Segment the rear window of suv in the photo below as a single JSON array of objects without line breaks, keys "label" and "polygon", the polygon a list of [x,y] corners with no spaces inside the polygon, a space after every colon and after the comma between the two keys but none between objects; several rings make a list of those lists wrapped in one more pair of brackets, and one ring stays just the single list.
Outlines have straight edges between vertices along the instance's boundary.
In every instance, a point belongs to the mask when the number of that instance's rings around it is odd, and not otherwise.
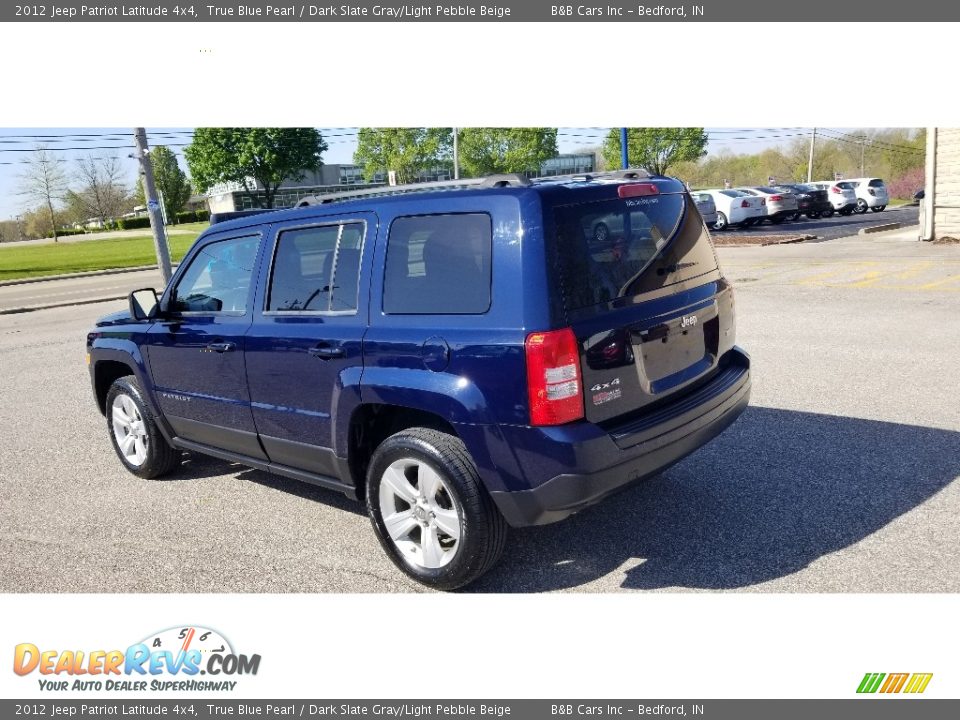
[{"label": "rear window of suv", "polygon": [[[559,272],[565,308],[571,310],[644,293],[656,287],[707,272],[716,266],[713,251],[699,214],[691,203],[688,213],[684,194],[668,194],[659,196],[554,207],[556,227],[556,246],[553,253]],[[698,257],[673,275],[645,272],[661,257],[673,264],[690,259],[691,254]]]},{"label": "rear window of suv", "polygon": [[884,187],[884,182],[879,179],[873,179],[869,181],[868,186],[876,188]]}]

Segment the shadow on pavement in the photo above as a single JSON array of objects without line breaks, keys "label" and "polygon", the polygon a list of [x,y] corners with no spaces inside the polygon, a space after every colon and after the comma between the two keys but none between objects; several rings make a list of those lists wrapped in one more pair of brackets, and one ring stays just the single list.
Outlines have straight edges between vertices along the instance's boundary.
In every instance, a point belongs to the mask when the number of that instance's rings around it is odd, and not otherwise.
[{"label": "shadow on pavement", "polygon": [[793,574],[823,556],[856,543],[922,503],[960,476],[960,433],[899,424],[756,407],[751,407],[723,435],[662,475],[615,496],[567,520],[551,526],[512,531],[502,563],[469,589],[482,592],[517,592],[542,591],[576,587],[627,566],[623,587],[630,589],[684,588],[705,589],[738,589]]},{"label": "shadow on pavement", "polygon": [[[366,516],[365,506],[339,492],[296,480],[250,468],[246,466],[195,453],[185,452],[182,465],[174,472],[160,479],[156,482],[174,482],[196,480],[229,475],[305,499],[322,503],[335,508]],[[269,518],[265,518],[264,522],[269,524]]]}]

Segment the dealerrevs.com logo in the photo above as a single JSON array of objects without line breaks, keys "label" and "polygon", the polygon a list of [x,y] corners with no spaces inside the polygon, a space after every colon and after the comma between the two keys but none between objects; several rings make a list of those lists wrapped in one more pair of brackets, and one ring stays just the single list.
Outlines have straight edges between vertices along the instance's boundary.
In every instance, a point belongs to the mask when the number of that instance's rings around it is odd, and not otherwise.
[{"label": "dealerrevs.com logo", "polygon": [[198,626],[181,626],[153,633],[123,650],[68,650],[42,649],[31,643],[21,643],[15,646],[13,669],[18,676],[30,676],[36,672],[40,690],[48,691],[233,691],[238,682],[234,677],[257,674],[261,659],[259,654],[237,654],[228,640],[216,630]]}]

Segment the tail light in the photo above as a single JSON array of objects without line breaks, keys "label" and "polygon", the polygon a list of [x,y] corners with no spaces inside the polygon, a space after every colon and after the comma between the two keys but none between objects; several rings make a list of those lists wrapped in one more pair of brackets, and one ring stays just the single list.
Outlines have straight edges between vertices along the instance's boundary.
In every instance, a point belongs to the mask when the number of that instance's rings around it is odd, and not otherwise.
[{"label": "tail light", "polygon": [[773,195],[768,198],[771,202],[778,202],[783,201],[783,196],[781,195]]},{"label": "tail light", "polygon": [[749,202],[747,199],[743,199],[741,203],[741,207],[744,208],[749,208],[750,206]]},{"label": "tail light", "polygon": [[832,186],[829,190],[833,193],[839,194],[843,194],[843,191],[837,186]]},{"label": "tail light", "polygon": [[525,340],[528,393],[531,425],[542,426],[564,424],[584,417],[581,370],[578,345],[572,329],[565,328],[560,330],[531,333]]}]

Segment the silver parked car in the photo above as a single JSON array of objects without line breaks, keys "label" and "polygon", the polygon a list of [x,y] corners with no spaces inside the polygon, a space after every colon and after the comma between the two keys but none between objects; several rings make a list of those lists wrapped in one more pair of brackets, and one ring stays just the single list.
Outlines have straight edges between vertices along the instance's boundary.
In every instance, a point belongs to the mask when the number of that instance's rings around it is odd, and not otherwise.
[{"label": "silver parked car", "polygon": [[717,220],[717,212],[716,205],[711,195],[704,192],[690,191],[691,196],[706,225],[712,228]]},{"label": "silver parked car", "polygon": [[754,196],[765,198],[766,202],[766,219],[773,224],[778,224],[798,214],[798,198],[792,194],[783,192],[767,186],[759,186],[757,187],[742,187],[737,189]]}]

